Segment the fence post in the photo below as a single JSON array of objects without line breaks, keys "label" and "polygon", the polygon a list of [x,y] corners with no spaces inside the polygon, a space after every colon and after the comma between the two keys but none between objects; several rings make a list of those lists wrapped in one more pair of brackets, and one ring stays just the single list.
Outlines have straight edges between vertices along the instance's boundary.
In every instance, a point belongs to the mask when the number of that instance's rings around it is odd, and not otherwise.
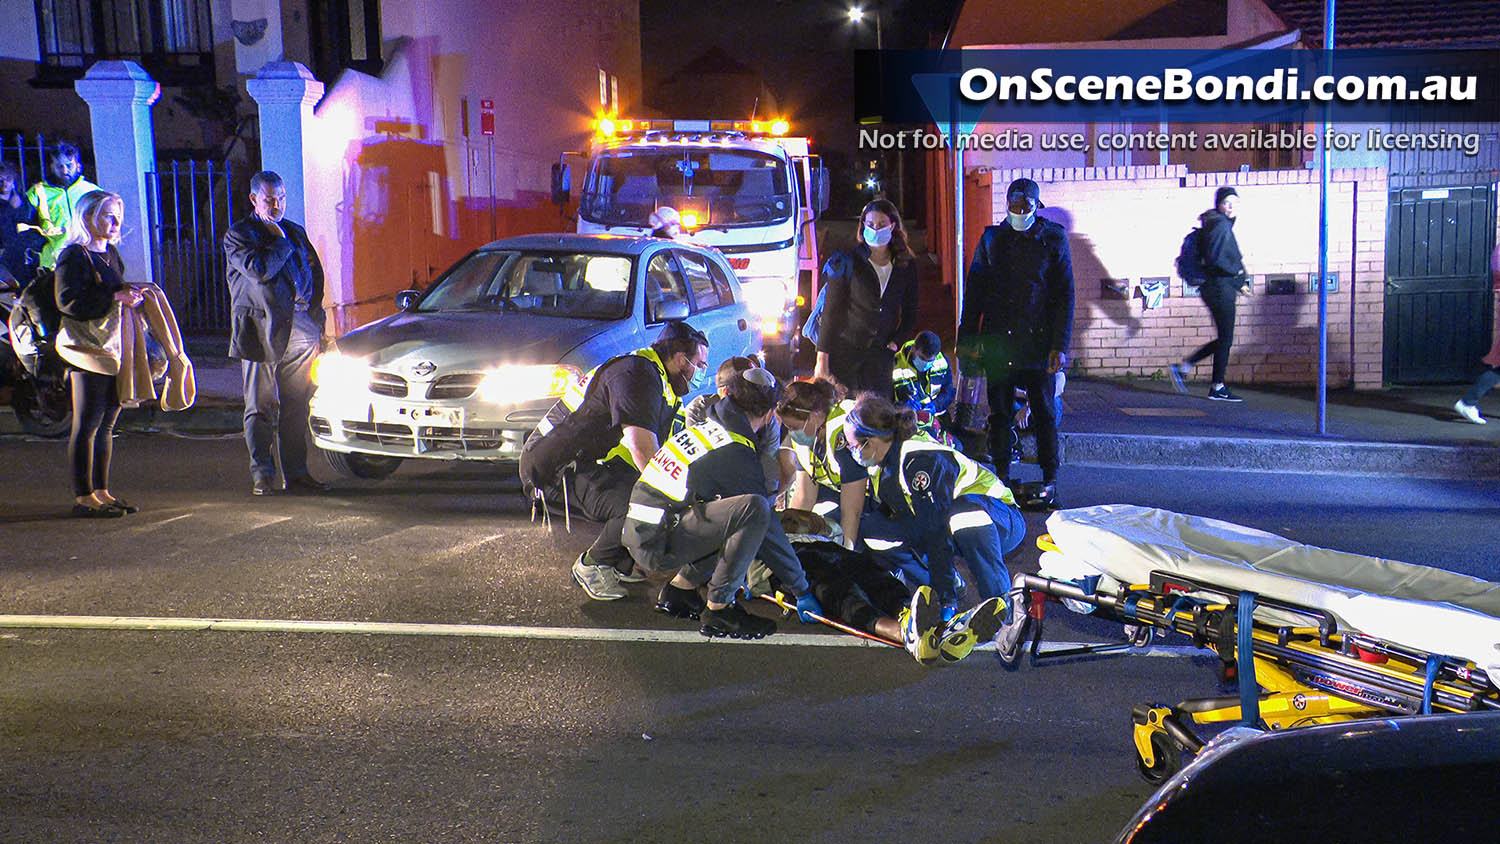
[{"label": "fence post", "polygon": [[308,129],[314,119],[313,106],[322,98],[324,87],[305,66],[295,62],[271,62],[261,68],[253,79],[247,80],[247,90],[259,106],[262,169],[277,172],[283,179],[287,192],[286,218],[308,226],[306,210],[306,179],[314,156],[320,152],[310,141]]},{"label": "fence post", "polygon": [[150,108],[160,96],[160,86],[139,64],[127,61],[99,61],[74,86],[77,93],[89,105],[95,160],[95,181],[103,188],[119,194],[123,198],[124,218],[119,248],[127,269],[127,280],[137,283],[153,281],[150,229],[149,195],[146,188],[147,174],[155,169],[155,151]]}]

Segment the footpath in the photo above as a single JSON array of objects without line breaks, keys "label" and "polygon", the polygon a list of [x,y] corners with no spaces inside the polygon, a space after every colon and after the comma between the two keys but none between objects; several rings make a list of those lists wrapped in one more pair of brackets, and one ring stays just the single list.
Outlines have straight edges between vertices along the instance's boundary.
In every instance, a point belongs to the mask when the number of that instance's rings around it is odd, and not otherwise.
[{"label": "footpath", "polygon": [[[1166,379],[1094,379],[1070,376],[1065,393],[1062,434],[1064,460],[1066,465],[1234,469],[1253,471],[1380,475],[1476,480],[1500,480],[1500,390],[1481,400],[1480,413],[1496,421],[1482,426],[1463,421],[1451,406],[1467,386],[1397,387],[1372,391],[1332,390],[1328,393],[1326,434],[1318,434],[1313,389],[1232,385],[1245,400],[1236,404],[1207,400],[1207,383],[1190,384],[1188,394],[1179,394]],[[241,431],[243,409],[239,363],[226,357],[223,338],[190,338],[188,344],[197,377],[198,401],[188,412],[166,413],[149,407],[123,413],[121,427],[138,431],[169,431],[193,435],[232,434]],[[0,435],[20,432],[14,416],[7,407],[0,414]]]}]

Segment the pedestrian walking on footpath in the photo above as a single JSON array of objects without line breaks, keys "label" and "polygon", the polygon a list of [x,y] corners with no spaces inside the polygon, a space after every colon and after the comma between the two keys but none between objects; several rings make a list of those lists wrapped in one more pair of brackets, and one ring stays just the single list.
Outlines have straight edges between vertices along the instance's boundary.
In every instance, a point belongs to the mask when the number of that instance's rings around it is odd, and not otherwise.
[{"label": "pedestrian walking on footpath", "polygon": [[1495,339],[1490,350],[1482,360],[1487,368],[1478,377],[1468,392],[1454,403],[1454,409],[1466,420],[1475,424],[1486,424],[1487,420],[1480,415],[1477,407],[1478,401],[1500,382],[1500,325],[1497,325]]},{"label": "pedestrian walking on footpath", "polygon": [[232,311],[229,357],[241,359],[245,408],[244,434],[250,457],[253,495],[278,494],[284,489],[276,483],[276,457],[279,453],[285,492],[322,494],[329,488],[312,477],[307,469],[309,403],[313,391],[312,362],[325,347],[324,268],[302,225],[285,219],[286,191],[283,179],[273,171],[262,171],[250,177],[251,215],[234,224],[223,238]]},{"label": "pedestrian walking on footpath", "polygon": [[1237,296],[1249,292],[1249,278],[1245,271],[1240,250],[1233,229],[1237,216],[1237,190],[1226,185],[1215,192],[1215,207],[1200,214],[1201,225],[1197,235],[1199,260],[1205,277],[1198,291],[1212,318],[1217,336],[1181,362],[1170,365],[1169,372],[1177,391],[1187,393],[1186,381],[1193,366],[1199,361],[1209,357],[1213,358],[1212,381],[1208,399],[1231,402],[1243,401],[1226,385],[1226,372],[1233,339]]}]

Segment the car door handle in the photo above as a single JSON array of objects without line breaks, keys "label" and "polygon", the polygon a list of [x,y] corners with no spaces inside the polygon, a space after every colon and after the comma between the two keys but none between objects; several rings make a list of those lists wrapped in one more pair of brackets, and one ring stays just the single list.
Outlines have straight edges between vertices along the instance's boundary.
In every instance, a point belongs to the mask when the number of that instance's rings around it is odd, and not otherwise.
[{"label": "car door handle", "polygon": [[743,331],[747,330],[747,323],[745,319],[740,318],[737,323],[739,330]]}]

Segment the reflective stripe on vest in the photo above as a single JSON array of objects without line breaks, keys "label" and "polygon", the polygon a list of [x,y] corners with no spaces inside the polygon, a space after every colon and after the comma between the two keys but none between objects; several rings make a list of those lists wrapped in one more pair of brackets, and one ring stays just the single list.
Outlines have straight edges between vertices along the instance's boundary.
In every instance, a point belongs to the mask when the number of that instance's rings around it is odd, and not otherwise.
[{"label": "reflective stripe on vest", "polygon": [[[674,417],[673,431],[681,412],[680,400],[672,388],[663,363],[654,349],[649,347],[629,353],[652,361],[660,378],[664,398]],[[570,413],[575,412],[582,404],[588,388],[599,369],[619,358],[613,358],[589,371],[581,381],[569,381],[560,400]],[[625,442],[623,431],[621,439],[598,463],[603,463],[616,458],[624,460],[627,465],[637,469],[633,456]],[[556,426],[544,415],[536,429],[537,433],[544,436]]]},{"label": "reflective stripe on vest", "polygon": [[[1013,494],[994,474],[966,456],[952,448],[932,440],[924,434],[920,433],[903,442],[897,476],[908,507],[912,506],[912,496],[905,470],[905,462],[908,457],[923,451],[938,451],[948,453],[958,465],[960,472],[952,493],[954,499],[963,495],[978,494],[998,498],[1010,506],[1016,505]],[[874,472],[877,495],[879,472]]]},{"label": "reflective stripe on vest", "polygon": [[824,452],[821,458],[816,454],[815,447],[802,445],[792,441],[792,449],[800,464],[811,476],[815,482],[836,491],[841,488],[840,469],[833,453],[843,431],[847,415],[854,405],[854,400],[847,399],[831,408],[823,430],[823,440]]},{"label": "reflective stripe on vest", "polygon": [[688,494],[687,481],[691,464],[719,448],[737,443],[755,451],[755,444],[748,439],[727,429],[716,420],[708,420],[668,439],[652,458],[641,475],[640,480],[672,501],[686,503]]}]

